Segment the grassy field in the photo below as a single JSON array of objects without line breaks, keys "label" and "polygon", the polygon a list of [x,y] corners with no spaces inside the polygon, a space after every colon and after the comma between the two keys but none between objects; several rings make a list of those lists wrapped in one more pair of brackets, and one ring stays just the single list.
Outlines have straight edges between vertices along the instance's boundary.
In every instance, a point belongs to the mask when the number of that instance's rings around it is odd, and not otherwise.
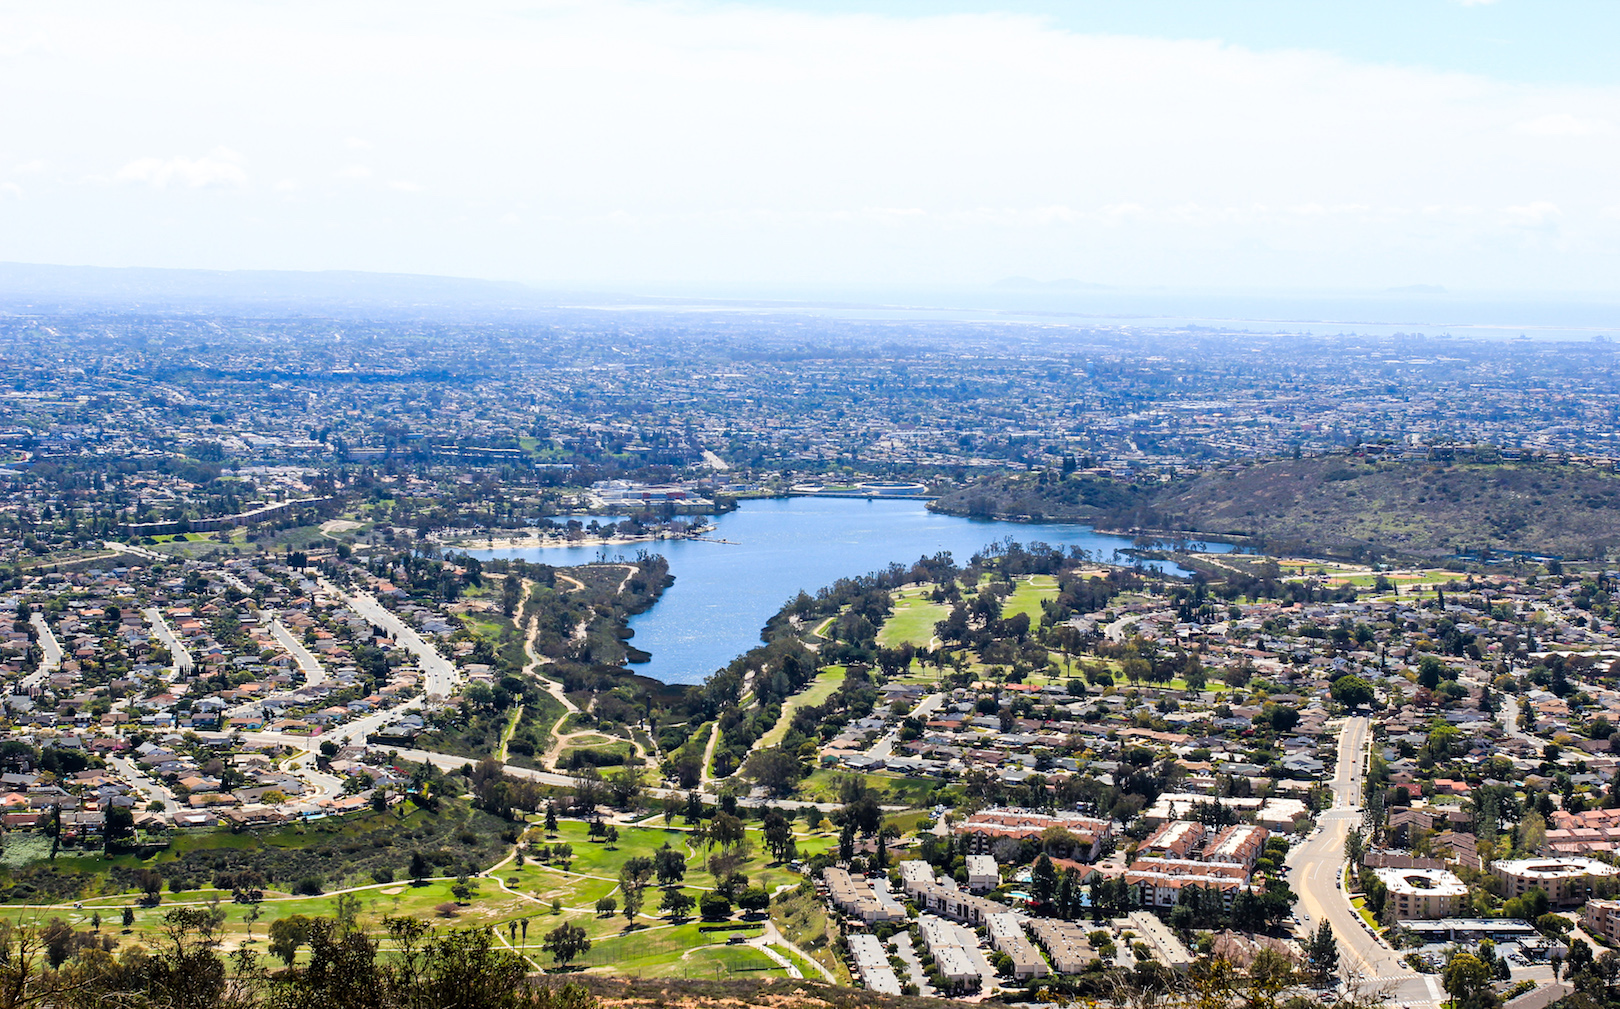
[{"label": "grassy field", "polygon": [[772,727],[756,744],[756,748],[765,748],[779,744],[790,727],[793,713],[798,707],[820,705],[844,683],[848,671],[842,666],[830,666],[823,669],[813,681],[801,692],[792,696],[783,704],[780,716]]},{"label": "grassy field", "polygon": [[907,589],[896,598],[891,614],[878,634],[878,644],[888,647],[895,647],[907,643],[918,646],[927,646],[934,639],[934,625],[948,616],[950,608],[947,604],[937,604],[930,601],[927,595],[929,588]]},{"label": "grassy field", "polygon": [[1004,601],[1002,615],[1004,619],[1019,613],[1023,613],[1029,616],[1032,626],[1038,625],[1042,612],[1041,604],[1045,600],[1055,598],[1057,593],[1056,578],[1048,575],[1031,575],[1016,582],[1013,593]]},{"label": "grassy field", "polygon": [[[758,951],[725,944],[732,930],[759,934],[745,922],[704,932],[697,921],[673,922],[658,916],[658,888],[649,886],[645,907],[632,926],[621,913],[603,917],[595,912],[596,901],[618,891],[618,874],[626,859],[649,856],[666,842],[688,856],[684,891],[696,899],[715,884],[706,862],[712,851],[692,847],[689,831],[676,826],[621,826],[617,844],[591,840],[585,822],[563,820],[555,834],[547,837],[535,826],[529,831],[530,845],[569,843],[574,851],[569,867],[527,859],[521,867],[511,858],[475,881],[479,894],[465,905],[455,905],[450,878],[437,878],[417,887],[408,880],[353,888],[363,927],[378,928],[384,916],[411,915],[442,925],[492,925],[505,936],[508,921],[529,919],[528,946],[521,948],[547,967],[551,961],[539,948],[545,933],[564,920],[584,926],[595,944],[583,964],[611,964],[614,972],[651,977],[787,976],[785,971]],[[133,894],[86,899],[81,906],[11,907],[7,916],[16,922],[44,924],[57,917],[81,929],[91,928],[93,916],[100,914],[100,928],[125,943],[154,944],[161,936],[164,914],[177,905],[214,906],[225,912],[224,945],[228,949],[251,943],[262,949],[272,922],[291,915],[333,916],[339,892],[301,898],[270,891],[259,905],[234,904],[228,892],[206,889],[164,894],[162,903],[153,908],[138,907]],[[770,862],[758,829],[748,830],[751,854],[739,867],[753,883],[772,891],[804,882],[802,877]],[[799,853],[805,857],[837,847],[834,834],[806,831],[797,823]],[[124,907],[134,908],[134,925],[125,931],[120,918]],[[223,833],[197,837],[232,838]]]}]

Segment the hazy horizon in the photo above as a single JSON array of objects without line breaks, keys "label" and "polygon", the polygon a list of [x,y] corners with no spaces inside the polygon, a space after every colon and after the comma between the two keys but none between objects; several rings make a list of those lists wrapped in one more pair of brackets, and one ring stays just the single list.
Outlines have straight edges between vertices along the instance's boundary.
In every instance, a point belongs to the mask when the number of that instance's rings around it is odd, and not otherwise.
[{"label": "hazy horizon", "polygon": [[1328,9],[1264,2],[1236,5],[1009,2],[575,2],[491,3],[449,10],[421,3],[219,6],[179,0],[131,9],[103,2],[0,13],[0,79],[28,99],[1,112],[10,144],[0,156],[0,261],[201,269],[337,270],[458,276],[601,290],[983,286],[1016,276],[1136,289],[1375,292],[1419,286],[1577,296],[1620,292],[1620,200],[1607,169],[1619,153],[1620,71],[1588,51],[1620,21],[1613,4],[1428,1]]}]

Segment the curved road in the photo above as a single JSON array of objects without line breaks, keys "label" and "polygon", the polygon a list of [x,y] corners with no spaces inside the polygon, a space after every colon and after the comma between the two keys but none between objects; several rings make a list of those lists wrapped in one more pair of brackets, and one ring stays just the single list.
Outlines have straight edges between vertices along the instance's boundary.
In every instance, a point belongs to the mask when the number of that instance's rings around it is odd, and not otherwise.
[{"label": "curved road", "polygon": [[1401,961],[1399,955],[1373,936],[1339,885],[1346,863],[1345,842],[1350,830],[1362,824],[1361,795],[1371,733],[1370,718],[1363,716],[1347,718],[1341,728],[1336,769],[1330,784],[1334,799],[1332,808],[1318,814],[1318,830],[1289,853],[1289,885],[1299,896],[1298,908],[1308,936],[1324,919],[1330,924],[1340,946],[1340,972],[1372,992],[1386,992],[1390,999],[1406,1007],[1437,1006],[1445,997],[1435,976],[1415,973]]}]

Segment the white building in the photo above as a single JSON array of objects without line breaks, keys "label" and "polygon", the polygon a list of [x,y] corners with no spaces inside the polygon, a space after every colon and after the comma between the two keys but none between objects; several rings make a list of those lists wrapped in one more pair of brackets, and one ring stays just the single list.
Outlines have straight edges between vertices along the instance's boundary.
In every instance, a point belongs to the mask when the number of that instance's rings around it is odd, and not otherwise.
[{"label": "white building", "polygon": [[1452,872],[1441,869],[1374,868],[1373,873],[1386,886],[1389,900],[1394,902],[1395,917],[1402,920],[1448,918],[1462,913],[1468,896],[1467,886]]},{"label": "white building", "polygon": [[1554,906],[1571,906],[1581,904],[1590,897],[1593,882],[1599,878],[1616,876],[1620,869],[1594,859],[1574,856],[1553,858],[1501,860],[1492,863],[1492,872],[1502,884],[1504,898],[1515,898],[1538,888],[1545,891]]},{"label": "white building", "polygon": [[848,946],[858,975],[865,987],[869,990],[891,995],[901,995],[902,988],[882,944],[875,936],[865,933],[852,933],[847,938]]},{"label": "white building", "polygon": [[1000,885],[999,869],[994,857],[990,855],[967,855],[965,859],[968,878],[967,885],[970,891],[981,893],[994,889]]},{"label": "white building", "polygon": [[1044,959],[1026,936],[1019,916],[1010,912],[992,914],[987,921],[987,929],[992,948],[1008,956],[1012,960],[1014,976],[1021,980],[1048,973],[1048,968]]}]

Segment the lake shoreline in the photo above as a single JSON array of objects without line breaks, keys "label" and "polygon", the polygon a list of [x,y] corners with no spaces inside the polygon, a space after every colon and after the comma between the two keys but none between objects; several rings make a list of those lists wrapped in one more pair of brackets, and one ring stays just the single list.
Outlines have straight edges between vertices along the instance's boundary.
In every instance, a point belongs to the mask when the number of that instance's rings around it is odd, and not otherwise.
[{"label": "lake shoreline", "polygon": [[[1129,538],[1099,533],[1080,523],[1024,523],[1009,525],[936,513],[914,500],[834,498],[808,495],[743,501],[700,535],[643,539],[621,545],[665,555],[674,583],[651,608],[629,620],[638,648],[651,654],[651,661],[635,665],[634,673],[669,684],[698,683],[760,643],[761,628],[799,591],[814,593],[834,582],[948,552],[958,566],[966,566],[973,555],[1010,537],[1025,543],[1044,542],[1057,549],[1084,549],[1098,564],[1132,566],[1127,554],[1135,546]],[[620,543],[595,544],[579,539],[506,537],[507,545],[490,549],[486,540],[465,540],[477,558],[512,557],[555,566],[593,563]],[[1191,575],[1191,571],[1169,559],[1147,563],[1175,575]],[[1211,543],[1215,553],[1228,549]]]}]

